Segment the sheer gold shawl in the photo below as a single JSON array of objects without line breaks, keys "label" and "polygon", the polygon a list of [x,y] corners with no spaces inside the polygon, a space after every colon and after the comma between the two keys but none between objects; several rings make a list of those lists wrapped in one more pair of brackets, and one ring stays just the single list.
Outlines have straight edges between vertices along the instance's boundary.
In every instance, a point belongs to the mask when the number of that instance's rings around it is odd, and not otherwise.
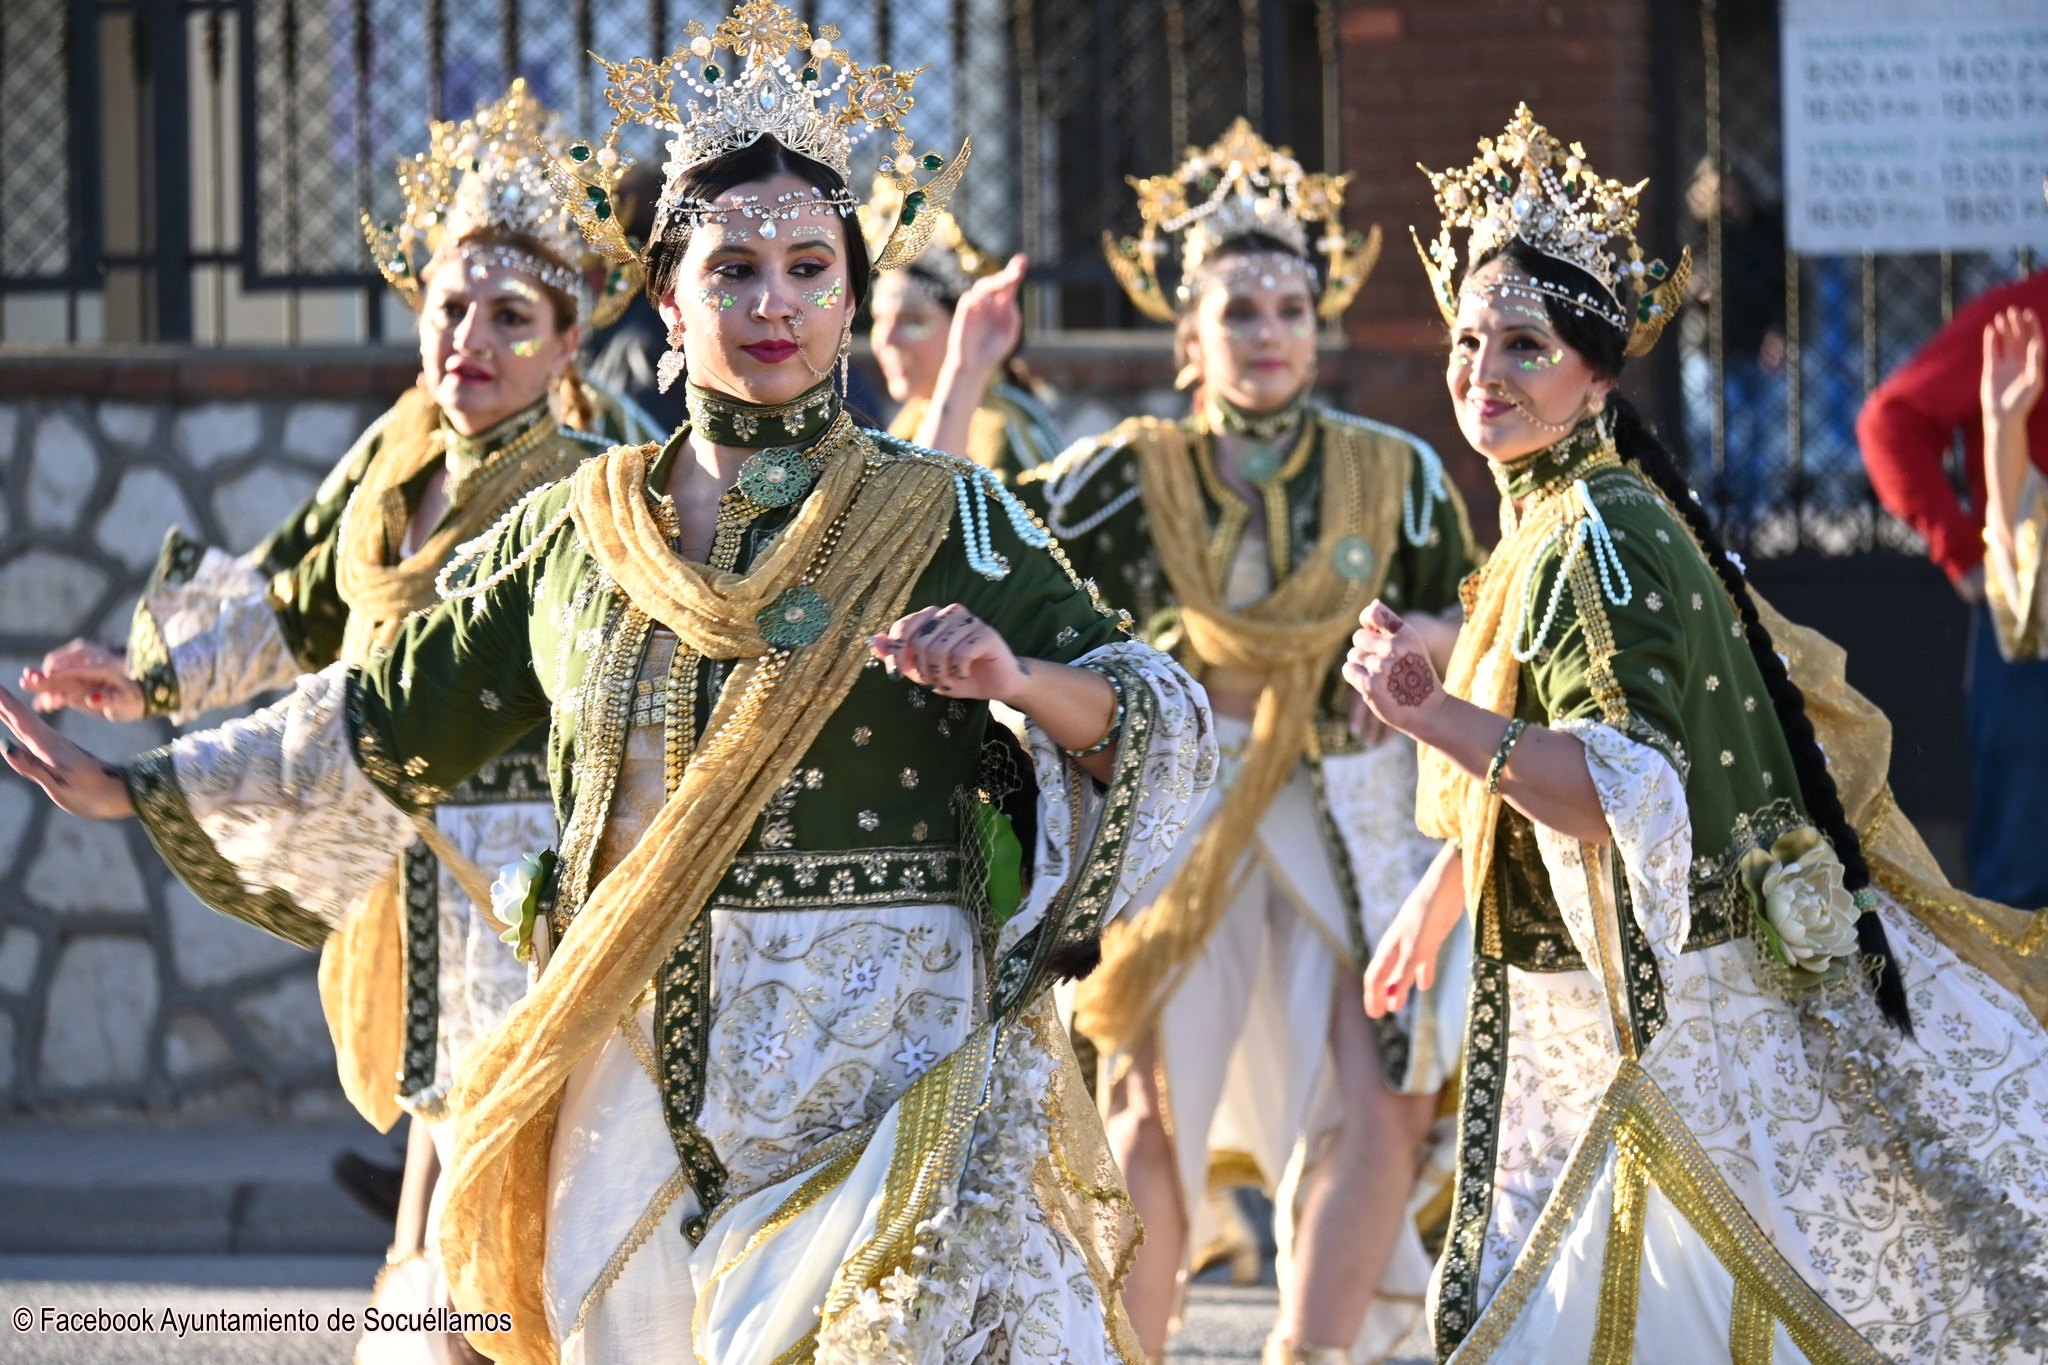
[{"label": "sheer gold shawl", "polygon": [[[553,433],[525,456],[508,459],[483,474],[415,553],[392,562],[411,524],[403,488],[445,456],[440,409],[425,388],[416,386],[400,397],[380,432],[379,445],[344,512],[336,537],[336,588],[348,612],[341,657],[356,666],[395,640],[410,613],[436,604],[435,577],[460,545],[480,534],[525,492],[570,473],[589,451]],[[405,960],[402,868],[360,900],[322,947],[318,982],[344,1095],[380,1131],[389,1130],[401,1112],[396,1091],[403,1053]],[[415,823],[424,841],[451,871],[469,898],[489,916],[489,879],[447,841],[426,815]]]},{"label": "sheer gold shawl", "polygon": [[[955,500],[953,470],[942,464],[884,457],[866,436],[853,431],[797,517],[769,555],[747,576],[724,573],[682,560],[668,547],[648,503],[646,477],[655,446],[623,447],[586,464],[576,477],[571,511],[585,547],[637,607],[674,631],[683,645],[711,657],[740,659],[676,791],[630,853],[591,893],[535,989],[469,1059],[453,1099],[459,1127],[441,1233],[441,1252],[454,1299],[464,1310],[509,1312],[511,1330],[473,1337],[492,1358],[517,1365],[555,1360],[540,1284],[549,1152],[563,1086],[574,1068],[604,1041],[691,926],[761,812],[853,687],[867,659],[866,639],[895,620],[949,528]],[[799,582],[824,596],[832,624],[814,643],[791,651],[769,649],[756,617]]]},{"label": "sheer gold shawl", "polygon": [[[1751,596],[1775,648],[1786,657],[1791,680],[1799,689],[1852,826],[1857,830],[1876,884],[1908,908],[1957,954],[2017,994],[2040,1020],[2048,1024],[2048,919],[1971,896],[1950,884],[1911,823],[1897,807],[1888,783],[1892,727],[1884,714],[1846,682],[1846,652],[1826,637],[1783,617],[1751,587]],[[1466,619],[1444,681],[1448,691],[1505,717],[1514,713],[1521,669],[1511,654],[1518,604],[1514,597],[1531,561],[1578,514],[1569,483],[1551,495],[1532,499],[1484,567],[1466,586]],[[1476,908],[1490,868],[1502,801],[1438,751],[1423,748],[1417,823],[1431,837],[1461,840],[1467,906]]]},{"label": "sheer gold shawl", "polygon": [[[1204,944],[1227,906],[1234,872],[1264,812],[1308,749],[1319,691],[1363,610],[1380,592],[1390,567],[1414,456],[1404,442],[1366,429],[1325,421],[1318,548],[1266,597],[1238,611],[1227,606],[1224,579],[1228,570],[1210,554],[1208,519],[1185,432],[1178,424],[1138,418],[1109,437],[1135,451],[1146,516],[1164,574],[1178,604],[1187,646],[1205,668],[1232,670],[1264,681],[1242,766],[1196,836],[1193,851],[1159,899],[1137,917],[1117,920],[1104,934],[1102,964],[1076,991],[1076,1025],[1105,1053],[1126,1053],[1143,1040],[1185,967]],[[1333,551],[1355,537],[1373,548],[1367,575],[1347,578]]]}]

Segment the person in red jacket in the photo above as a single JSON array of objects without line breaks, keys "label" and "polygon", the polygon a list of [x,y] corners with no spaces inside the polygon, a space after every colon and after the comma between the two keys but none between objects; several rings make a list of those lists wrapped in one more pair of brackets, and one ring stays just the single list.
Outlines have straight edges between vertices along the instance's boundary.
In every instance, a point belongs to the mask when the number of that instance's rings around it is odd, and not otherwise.
[{"label": "person in red jacket", "polygon": [[[1927,540],[1929,553],[1975,610],[1966,679],[1967,733],[1972,767],[1971,890],[2009,905],[2048,906],[2048,842],[2039,838],[2040,819],[2048,813],[2048,662],[2004,660],[1984,600],[1985,479],[1980,384],[1986,326],[2008,307],[2048,313],[2048,270],[2041,270],[1975,298],[1869,397],[1857,421],[1861,453],[1874,489],[1884,506]],[[2048,404],[2038,404],[2028,420],[2027,433],[2033,464],[2048,472]],[[1969,502],[1960,500],[1945,466],[1958,434],[1962,437]]]}]

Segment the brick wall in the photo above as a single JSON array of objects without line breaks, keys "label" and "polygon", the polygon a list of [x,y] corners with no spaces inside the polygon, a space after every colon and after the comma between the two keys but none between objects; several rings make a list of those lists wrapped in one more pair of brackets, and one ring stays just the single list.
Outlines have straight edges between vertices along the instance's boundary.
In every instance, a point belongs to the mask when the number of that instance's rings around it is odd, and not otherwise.
[{"label": "brick wall", "polygon": [[1478,0],[1452,5],[1436,0],[1351,0],[1339,7],[1343,100],[1343,166],[1354,174],[1351,198],[1354,226],[1379,223],[1386,240],[1380,264],[1347,319],[1346,402],[1351,409],[1415,431],[1433,442],[1465,490],[1482,533],[1491,540],[1495,497],[1489,476],[1458,434],[1443,383],[1444,329],[1408,233],[1411,224],[1427,242],[1438,223],[1427,181],[1415,163],[1440,168],[1469,162],[1479,137],[1499,133],[1521,100],[1560,138],[1584,143],[1597,170],[1613,178],[1637,179],[1651,171],[1650,6],[1642,0]]}]

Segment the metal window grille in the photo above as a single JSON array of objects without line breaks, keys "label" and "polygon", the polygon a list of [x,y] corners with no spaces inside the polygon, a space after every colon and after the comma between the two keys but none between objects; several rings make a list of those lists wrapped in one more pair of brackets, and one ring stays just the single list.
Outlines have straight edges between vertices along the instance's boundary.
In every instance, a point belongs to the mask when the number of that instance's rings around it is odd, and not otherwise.
[{"label": "metal window grille", "polygon": [[1666,435],[1688,458],[1694,483],[1729,542],[1751,556],[1919,551],[1916,536],[1881,510],[1864,473],[1853,430],[1857,413],[1872,388],[1952,316],[1957,303],[2032,266],[2024,253],[1795,257],[1786,252],[1782,213],[1779,16],[1777,0],[1673,0],[1665,16],[1675,78],[1665,113],[1670,157],[1658,216],[1682,224],[1706,298],[1683,317],[1678,332],[1678,394]]},{"label": "metal window grille", "polygon": [[[0,25],[0,339],[368,342],[403,324],[368,262],[356,215],[390,216],[399,202],[393,166],[422,143],[425,118],[462,116],[521,74],[577,128],[594,131],[608,115],[591,50],[614,58],[670,50],[692,17],[715,23],[725,0],[6,0]],[[1036,327],[1118,327],[1135,321],[1098,257],[1099,233],[1135,226],[1126,171],[1172,165],[1187,144],[1215,137],[1240,112],[1313,163],[1335,165],[1333,0],[793,0],[807,22],[837,25],[849,51],[902,68],[928,63],[912,124],[921,144],[949,148],[971,133],[977,150],[957,207],[968,232],[992,251],[1030,250],[1038,267],[1028,304]],[[856,191],[864,189],[877,149],[855,164]],[[652,136],[628,149],[659,162]]]}]

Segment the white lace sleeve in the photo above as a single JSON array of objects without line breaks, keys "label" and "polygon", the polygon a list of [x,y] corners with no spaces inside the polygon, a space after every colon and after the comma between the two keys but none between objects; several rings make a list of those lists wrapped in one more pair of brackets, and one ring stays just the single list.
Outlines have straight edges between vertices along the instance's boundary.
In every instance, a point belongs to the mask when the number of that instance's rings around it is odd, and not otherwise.
[{"label": "white lace sleeve", "polygon": [[1125,690],[1125,715],[1116,768],[1107,786],[1095,783],[1044,731],[1027,722],[1026,735],[1040,792],[1038,844],[1032,855],[1032,882],[1023,904],[1001,931],[996,952],[999,960],[1043,922],[1056,903],[1065,928],[1092,940],[1143,889],[1165,863],[1218,774],[1218,749],[1206,692],[1168,656],[1143,643],[1120,641],[1086,653],[1074,663],[1116,675]]},{"label": "white lace sleeve", "polygon": [[142,822],[174,873],[213,907],[306,947],[317,946],[357,899],[385,874],[414,836],[411,820],[374,787],[356,762],[345,723],[346,669],[340,664],[301,678],[291,694],[270,707],[212,730],[192,733],[129,764],[128,784]]},{"label": "white lace sleeve", "polygon": [[[1681,777],[1664,754],[1596,721],[1581,719],[1560,722],[1551,727],[1584,743],[1588,769],[1597,790],[1615,848],[1625,869],[1634,915],[1653,948],[1666,959],[1678,955],[1690,932],[1689,872],[1692,854],[1689,810]],[[1539,848],[1567,928],[1579,952],[1590,962],[1598,958],[1579,841],[1539,824],[1535,826]]]},{"label": "white lace sleeve", "polygon": [[288,685],[301,670],[282,633],[264,575],[249,561],[175,538],[136,610],[129,643],[130,672],[142,686],[151,711],[183,724],[206,712]]}]

